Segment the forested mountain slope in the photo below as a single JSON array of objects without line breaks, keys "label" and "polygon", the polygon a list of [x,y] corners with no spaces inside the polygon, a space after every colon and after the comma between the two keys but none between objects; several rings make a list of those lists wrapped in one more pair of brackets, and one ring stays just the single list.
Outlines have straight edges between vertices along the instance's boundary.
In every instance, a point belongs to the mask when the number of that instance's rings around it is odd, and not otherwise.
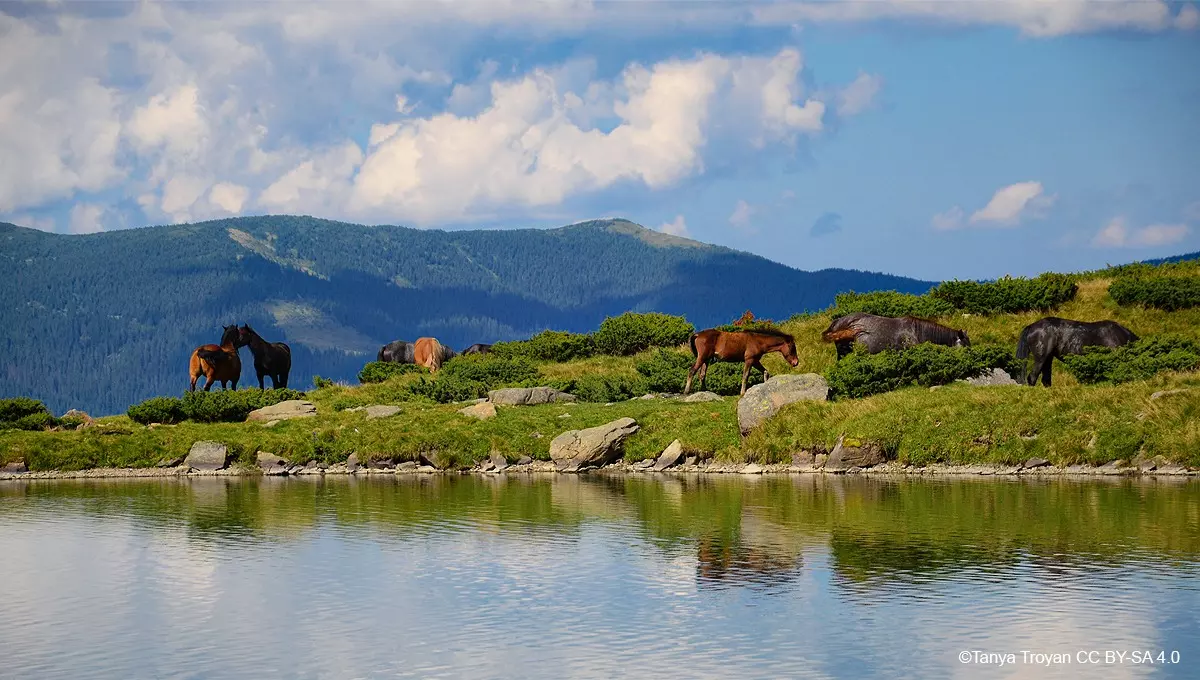
[{"label": "forested mountain slope", "polygon": [[[286,340],[293,348],[292,386],[305,389],[314,374],[349,380],[385,341],[431,335],[460,350],[470,343],[527,337],[545,328],[590,332],[607,316],[630,310],[683,314],[698,327],[728,322],[750,308],[759,317],[784,318],[796,312],[827,307],[838,292],[886,289],[922,293],[934,283],[853,270],[801,271],[746,253],[662,234],[623,220],[599,220],[554,229],[447,231],[347,224],[305,217],[266,216],[78,235],[57,235],[0,223],[0,315],[4,360],[0,375],[0,396],[24,395],[42,399],[58,413],[71,407],[111,414],[151,395],[180,393],[187,387],[187,357],[197,345],[218,340],[222,324],[249,323],[269,340]],[[249,349],[244,350],[243,386],[255,381]]]}]

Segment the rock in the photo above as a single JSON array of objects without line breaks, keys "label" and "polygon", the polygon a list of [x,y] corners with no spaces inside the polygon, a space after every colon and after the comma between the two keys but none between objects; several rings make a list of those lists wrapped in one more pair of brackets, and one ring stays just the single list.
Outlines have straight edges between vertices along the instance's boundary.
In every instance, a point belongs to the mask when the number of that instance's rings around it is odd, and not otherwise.
[{"label": "rock", "polygon": [[277,425],[282,421],[278,420],[271,420],[265,423],[264,423],[263,427],[273,427]]},{"label": "rock", "polygon": [[490,461],[496,470],[497,472],[502,471],[507,468],[509,464],[505,456],[493,450],[489,457]]},{"label": "rock", "polygon": [[622,454],[624,440],[640,429],[633,418],[625,417],[600,426],[579,430],[572,430],[564,432],[553,439],[550,445],[550,457],[560,471],[575,471],[584,466],[600,466],[618,459]]},{"label": "rock", "polygon": [[517,460],[517,465],[528,465],[532,463],[533,459],[527,455],[523,455]]},{"label": "rock", "polygon": [[801,451],[793,454],[792,457],[792,466],[797,467],[810,467],[814,465],[815,459],[814,454],[808,451]]},{"label": "rock", "polygon": [[829,389],[824,378],[817,374],[808,373],[773,376],[767,381],[749,388],[744,396],[738,401],[737,412],[740,431],[744,435],[774,415],[785,405],[800,401],[826,401]]},{"label": "rock", "polygon": [[256,455],[257,466],[262,470],[265,475],[282,475],[287,473],[289,465],[285,459],[275,454],[262,451],[258,451]]},{"label": "rock", "polygon": [[381,458],[373,458],[368,461],[367,466],[372,469],[389,469],[395,466],[392,457],[383,457]]},{"label": "rock", "polygon": [[813,465],[814,469],[823,469],[826,464],[830,454],[820,453],[815,455]]},{"label": "rock", "polygon": [[490,459],[484,459],[478,463],[478,470],[485,472],[492,471],[495,467],[493,463]]},{"label": "rock", "polygon": [[376,419],[388,417],[398,414],[401,410],[398,406],[390,405],[373,405],[365,408],[366,415],[368,419]]},{"label": "rock", "polygon": [[458,410],[458,413],[481,420],[486,420],[495,417],[497,413],[496,407],[493,403],[487,402],[482,402]]},{"label": "rock", "polygon": [[312,417],[316,416],[316,408],[311,402],[303,400],[288,400],[250,412],[246,421],[259,421],[268,422],[274,420],[285,420],[299,418]]},{"label": "rock", "polygon": [[437,470],[444,470],[449,469],[454,466],[454,462],[453,458],[445,453],[438,451],[427,454],[419,454],[420,461],[426,466],[429,466]]},{"label": "rock", "polygon": [[1030,458],[1022,465],[1022,469],[1032,469],[1051,465],[1049,461],[1041,458]]},{"label": "rock", "polygon": [[1020,384],[1001,368],[993,368],[988,371],[978,376],[959,381],[975,386],[1019,385]]},{"label": "rock", "polygon": [[1150,395],[1150,400],[1156,400],[1165,397],[1179,394],[1191,391],[1185,387],[1180,389],[1173,389],[1157,391]]},{"label": "rock", "polygon": [[659,398],[657,394],[648,393],[640,397],[636,397],[630,400],[651,400]]},{"label": "rock", "polygon": [[492,404],[517,406],[576,401],[576,397],[547,386],[525,388],[506,388],[488,391],[488,399]]},{"label": "rock", "polygon": [[847,446],[844,435],[839,437],[834,449],[830,454],[824,465],[824,469],[828,471],[848,471],[853,467],[866,468],[885,462],[885,457],[881,448],[876,444],[869,442],[860,443],[853,440]]},{"label": "rock", "polygon": [[169,468],[178,466],[184,462],[186,455],[177,455],[170,457],[165,457],[155,466],[159,468]]},{"label": "rock", "polygon": [[0,467],[0,473],[17,474],[27,473],[28,469],[23,459],[17,459],[6,464],[2,467]]},{"label": "rock", "polygon": [[723,401],[723,397],[712,392],[708,391],[700,391],[683,397],[681,401],[688,403],[706,402]]},{"label": "rock", "polygon": [[228,455],[228,449],[226,445],[216,441],[197,441],[192,446],[184,462],[190,468],[203,471],[213,471],[225,468]]},{"label": "rock", "polygon": [[698,456],[694,455],[690,455],[685,458],[684,465],[689,466],[697,465],[699,461]]},{"label": "rock", "polygon": [[91,427],[94,423],[94,419],[90,415],[83,411],[75,409],[71,409],[62,415],[62,420],[67,421],[78,421],[77,428]]},{"label": "rock", "polygon": [[661,471],[678,464],[683,455],[682,445],[679,439],[674,439],[664,450],[658,458],[652,468],[656,471]]},{"label": "rock", "polygon": [[406,461],[399,463],[396,467],[396,471],[409,471],[414,470],[418,467],[418,463],[414,461]]},{"label": "rock", "polygon": [[653,468],[655,465],[655,459],[644,459],[635,463],[631,467],[636,470],[645,470]]},{"label": "rock", "polygon": [[754,463],[750,463],[741,468],[739,471],[742,474],[761,474],[764,472],[764,468],[759,465]]},{"label": "rock", "polygon": [[345,465],[349,473],[355,473],[357,470],[360,464],[359,458],[356,453],[352,453],[345,462]]}]

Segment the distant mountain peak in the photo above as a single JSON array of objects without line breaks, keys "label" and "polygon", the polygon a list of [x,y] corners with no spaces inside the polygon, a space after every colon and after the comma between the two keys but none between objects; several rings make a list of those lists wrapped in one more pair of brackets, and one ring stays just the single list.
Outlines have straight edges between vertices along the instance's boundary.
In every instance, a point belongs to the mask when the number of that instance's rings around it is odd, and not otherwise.
[{"label": "distant mountain peak", "polygon": [[686,248],[715,249],[719,247],[691,239],[665,233],[648,228],[640,224],[624,218],[601,218],[576,223],[559,228],[556,230],[589,229],[600,229],[610,232],[634,237],[649,245],[656,247],[675,247]]}]

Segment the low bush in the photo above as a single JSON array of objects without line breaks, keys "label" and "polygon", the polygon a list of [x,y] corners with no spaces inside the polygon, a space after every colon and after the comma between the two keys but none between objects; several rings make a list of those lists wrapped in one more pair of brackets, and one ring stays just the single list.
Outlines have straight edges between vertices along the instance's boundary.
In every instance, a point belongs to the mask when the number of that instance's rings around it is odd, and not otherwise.
[{"label": "low bush", "polygon": [[881,316],[892,317],[913,316],[927,318],[945,316],[955,312],[954,306],[948,302],[925,295],[916,295],[901,293],[894,291],[878,291],[869,293],[843,293],[835,296],[834,319],[845,316],[851,313],[860,312]]},{"label": "low bush", "polygon": [[974,314],[997,314],[1030,311],[1049,311],[1074,298],[1079,288],[1073,276],[1064,274],[1046,273],[1032,279],[1021,277],[1005,277],[991,282],[963,281],[948,281],[940,284],[930,291],[929,297],[946,303],[958,310]]},{"label": "low bush", "polygon": [[729,332],[758,330],[781,331],[778,324],[774,320],[755,318],[751,311],[747,310],[739,319],[729,324],[719,325],[714,329]]},{"label": "low bush", "polygon": [[54,426],[58,422],[49,410],[41,401],[26,397],[0,399],[0,430],[8,429],[39,430]]},{"label": "low bush", "polygon": [[128,417],[135,422],[144,425],[152,423],[175,424],[187,419],[184,413],[181,399],[173,397],[154,397],[129,407],[127,411]]},{"label": "low bush", "polygon": [[1157,336],[1144,338],[1119,348],[1088,347],[1082,354],[1064,357],[1063,361],[1067,369],[1083,384],[1118,383],[1147,379],[1162,371],[1183,371],[1200,369],[1200,343],[1182,336]]},{"label": "low bush", "polygon": [[825,377],[830,387],[830,396],[836,398],[859,398],[916,385],[927,387],[951,383],[956,380],[974,377],[992,368],[1012,369],[1016,362],[1010,349],[998,346],[949,347],[929,343],[924,343],[902,351],[890,350],[871,355],[861,346],[826,371]]},{"label": "low bush", "polygon": [[[364,384],[383,382],[395,376],[412,373],[429,372],[426,367],[413,364],[404,364],[374,361],[365,365],[358,375],[359,382]],[[317,378],[313,377],[315,383]],[[328,381],[330,385],[333,381]]]},{"label": "low bush", "polygon": [[537,367],[531,360],[524,358],[510,358],[492,354],[480,355],[458,356],[447,362],[433,378],[421,378],[407,386],[408,391],[415,396],[425,398],[440,403],[447,403],[485,397],[489,390],[513,386],[531,386],[537,383],[539,374]]},{"label": "low bush", "polygon": [[[654,392],[681,393],[685,387],[687,374],[694,361],[693,356],[674,350],[660,349],[647,357],[638,360],[635,364],[635,369],[644,377],[646,392]],[[709,365],[705,389],[721,395],[738,395],[740,391],[743,363],[739,362],[716,362]],[[763,382],[763,376],[760,370],[752,369],[747,382],[747,387]],[[692,392],[701,390],[698,377],[693,380]]]},{"label": "low bush", "polygon": [[1196,307],[1200,306],[1200,276],[1131,275],[1118,277],[1111,282],[1108,291],[1113,300],[1124,306],[1137,305],[1171,311]]},{"label": "low bush", "polygon": [[491,349],[491,354],[499,357],[510,358],[522,358],[536,360],[563,362],[591,357],[596,353],[595,343],[590,335],[560,331],[546,330],[526,340],[494,343]]},{"label": "low bush", "polygon": [[640,313],[628,312],[615,317],[607,317],[593,336],[597,351],[603,354],[619,356],[628,356],[655,347],[674,347],[686,342],[696,328],[683,317],[657,313]]},{"label": "low bush", "polygon": [[574,383],[568,391],[582,401],[605,403],[621,401],[646,394],[648,390],[645,380],[639,376],[588,374],[575,379]]},{"label": "low bush", "polygon": [[188,392],[182,399],[171,397],[155,397],[130,407],[126,412],[131,420],[143,425],[153,423],[173,424],[188,420],[199,422],[241,422],[252,411],[284,401],[304,398],[304,393],[286,388],[261,390],[256,388],[231,391],[224,390],[208,392],[202,391]]}]

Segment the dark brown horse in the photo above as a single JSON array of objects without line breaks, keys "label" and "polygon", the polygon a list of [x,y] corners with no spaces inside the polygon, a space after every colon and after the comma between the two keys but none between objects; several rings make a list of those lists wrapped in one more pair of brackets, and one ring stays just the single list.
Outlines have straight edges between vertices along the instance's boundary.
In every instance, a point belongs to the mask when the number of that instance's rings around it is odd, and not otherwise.
[{"label": "dark brown horse", "polygon": [[896,318],[879,316],[862,312],[855,312],[834,320],[821,336],[823,341],[835,343],[838,360],[850,353],[855,342],[862,342],[872,355],[886,350],[901,350],[926,342],[948,346],[970,346],[969,338],[964,331],[947,327],[932,321],[910,316]]},{"label": "dark brown horse", "polygon": [[470,346],[461,352],[462,355],[479,354],[487,354],[491,352],[492,344],[477,343]]},{"label": "dark brown horse", "polygon": [[779,351],[794,368],[798,363],[793,336],[779,331],[761,329],[729,332],[711,328],[691,334],[689,342],[691,350],[696,359],[689,371],[684,393],[688,395],[695,374],[699,371],[702,390],[705,384],[708,364],[712,361],[733,362],[744,362],[740,394],[744,396],[749,373],[752,367],[756,367],[763,372],[764,380],[769,378],[769,374],[759,361],[765,353]]},{"label": "dark brown horse", "polygon": [[1026,326],[1020,334],[1015,356],[1022,365],[1023,378],[1027,385],[1034,386],[1040,375],[1043,386],[1050,387],[1053,359],[1069,355],[1082,353],[1084,348],[1089,346],[1115,348],[1139,340],[1138,336],[1129,329],[1114,321],[1108,320],[1085,322],[1055,317],[1046,317]]},{"label": "dark brown horse", "polygon": [[254,364],[260,388],[265,389],[264,376],[271,376],[273,388],[286,388],[291,365],[291,356],[290,347],[284,342],[268,343],[248,325],[243,325],[239,330],[239,336],[242,344],[249,346],[254,357]]},{"label": "dark brown horse", "polygon": [[190,385],[189,390],[194,392],[198,378],[202,375],[207,379],[203,390],[208,392],[216,381],[221,381],[223,389],[230,389],[229,383],[232,382],[232,389],[236,390],[241,371],[241,364],[238,349],[245,345],[241,341],[237,324],[223,327],[223,333],[219,345],[209,344],[200,346],[192,353],[189,364]]}]

